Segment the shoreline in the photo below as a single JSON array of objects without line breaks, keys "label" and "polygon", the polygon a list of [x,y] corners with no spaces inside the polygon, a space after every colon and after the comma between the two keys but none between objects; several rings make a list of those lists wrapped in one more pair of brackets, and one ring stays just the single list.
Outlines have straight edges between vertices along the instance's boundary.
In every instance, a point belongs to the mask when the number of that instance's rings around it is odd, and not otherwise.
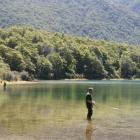
[{"label": "shoreline", "polygon": [[[6,85],[12,85],[15,84],[13,85],[18,84],[33,84],[40,83],[40,81],[4,81],[8,84]],[[1,86],[3,83],[2,81]]]},{"label": "shoreline", "polygon": [[[17,81],[5,81],[8,85],[19,84],[19,85],[22,84],[22,85],[25,84],[33,84],[42,83],[49,82],[47,83],[51,82],[49,83],[56,82],[61,82],[59,83],[66,82],[73,82],[71,81],[77,82],[75,81],[80,82],[81,81],[82,82],[86,81],[90,82],[95,81],[95,82],[110,81],[133,81],[131,82],[136,81],[140,81],[140,79],[107,79],[95,80],[81,79],[61,79],[59,80],[40,80],[26,81],[19,81],[21,80]],[[1,79],[1,84],[0,85],[3,85],[4,80],[3,82]]]}]

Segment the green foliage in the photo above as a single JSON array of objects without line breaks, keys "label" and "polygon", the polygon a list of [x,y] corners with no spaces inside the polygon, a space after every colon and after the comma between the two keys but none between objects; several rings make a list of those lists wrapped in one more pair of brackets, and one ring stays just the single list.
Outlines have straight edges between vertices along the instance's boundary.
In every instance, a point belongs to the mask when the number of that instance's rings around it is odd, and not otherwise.
[{"label": "green foliage", "polygon": [[[0,0],[0,27],[8,27],[11,25],[29,25],[41,29],[43,29],[55,32],[60,32],[73,34],[77,35],[86,36],[107,40],[112,40],[131,43],[132,44],[140,44],[140,38],[139,40],[140,30],[140,0],[72,0],[74,1],[68,0],[36,0],[32,1],[28,0]],[[38,34],[34,34],[31,39],[33,43],[37,43],[42,41],[42,37]],[[13,47],[16,45],[13,40],[10,39],[9,45]],[[21,36],[24,36],[27,32],[23,29],[20,33]],[[3,39],[11,34],[5,32],[2,36]],[[18,29],[15,29],[14,32],[18,32]]]},{"label": "green foliage", "polygon": [[6,62],[5,64],[3,60],[0,56],[0,79],[3,79],[3,76],[8,72],[10,72],[10,68],[8,64]]},{"label": "green foliage", "polygon": [[76,60],[73,55],[72,52],[73,51],[68,48],[65,47],[60,50],[58,51],[60,51],[60,55],[65,61],[64,70],[66,74],[67,72],[67,76],[69,74],[75,74],[76,66]]},{"label": "green foliage", "polygon": [[32,80],[31,77],[30,77],[28,72],[26,71],[22,71],[20,74],[20,76],[21,80],[25,81],[29,81]]},{"label": "green foliage", "polygon": [[106,77],[106,70],[105,72],[104,67],[101,63],[99,59],[98,61],[98,59],[93,57],[88,57],[90,58],[86,58],[86,62],[84,66],[85,68],[85,73],[84,71],[86,78],[91,79],[104,79],[102,78]]},{"label": "green foliage", "polygon": [[2,79],[4,80],[11,81],[15,81],[19,80],[19,73],[15,71],[10,71],[8,72],[4,72]]},{"label": "green foliage", "polygon": [[15,48],[17,44],[18,39],[15,37],[9,37],[7,40],[7,41],[6,45],[11,48]]},{"label": "green foliage", "polygon": [[137,69],[135,62],[131,61],[133,60],[128,57],[126,57],[122,59],[121,66],[121,77],[124,78],[129,78],[127,79],[134,77],[132,76],[136,75],[136,71]]},{"label": "green foliage", "polygon": [[34,29],[35,28],[24,26],[13,26],[8,28],[0,30],[0,78],[10,80],[18,80],[19,78],[23,80],[32,80],[33,78],[40,79],[53,79],[76,78],[98,79],[111,78],[125,78],[129,79],[134,78],[140,78],[140,48],[135,46],[130,46],[126,44],[122,44],[113,42],[106,42],[102,40],[95,40],[88,38],[67,35],[62,33],[52,33]]},{"label": "green foliage", "polygon": [[49,54],[48,58],[51,63],[52,63],[53,69],[53,78],[56,79],[61,79],[65,77],[64,64],[65,66],[65,60],[62,58],[61,57],[58,53],[54,53],[50,55]]},{"label": "green foliage", "polygon": [[39,57],[37,61],[37,77],[41,79],[51,79],[52,77],[52,65],[48,59],[46,58],[48,57]]}]

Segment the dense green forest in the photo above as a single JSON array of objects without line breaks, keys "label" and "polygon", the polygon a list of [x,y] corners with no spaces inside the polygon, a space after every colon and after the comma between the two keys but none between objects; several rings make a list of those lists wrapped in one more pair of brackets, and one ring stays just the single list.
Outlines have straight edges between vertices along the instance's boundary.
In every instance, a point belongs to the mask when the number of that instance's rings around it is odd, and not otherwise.
[{"label": "dense green forest", "polygon": [[127,42],[131,44],[140,44],[140,0],[13,0],[0,0],[0,27],[7,27],[13,25],[30,25],[37,28],[49,31],[58,32],[83,36],[88,36],[92,38],[110,40],[121,42]]},{"label": "dense green forest", "polygon": [[130,46],[126,44],[122,44],[113,42],[106,42],[103,40],[95,40],[85,37],[72,36],[61,33],[54,33],[42,31],[31,27],[23,26],[13,26],[5,29],[0,29],[0,75],[1,79],[10,80],[16,80],[20,79],[22,80],[43,79],[53,79],[76,78],[98,79],[111,78],[126,78],[130,79],[135,78],[140,78],[140,47],[136,46]]}]

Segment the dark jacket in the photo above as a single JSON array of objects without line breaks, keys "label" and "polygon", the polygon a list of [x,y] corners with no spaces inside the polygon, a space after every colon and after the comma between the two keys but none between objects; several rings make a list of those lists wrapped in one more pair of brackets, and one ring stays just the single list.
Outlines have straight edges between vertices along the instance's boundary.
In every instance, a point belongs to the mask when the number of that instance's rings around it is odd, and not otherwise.
[{"label": "dark jacket", "polygon": [[[92,108],[93,107],[92,102],[92,97],[90,93],[88,91],[86,94],[86,104],[87,108]],[[90,101],[91,101],[91,103],[87,102]]]}]

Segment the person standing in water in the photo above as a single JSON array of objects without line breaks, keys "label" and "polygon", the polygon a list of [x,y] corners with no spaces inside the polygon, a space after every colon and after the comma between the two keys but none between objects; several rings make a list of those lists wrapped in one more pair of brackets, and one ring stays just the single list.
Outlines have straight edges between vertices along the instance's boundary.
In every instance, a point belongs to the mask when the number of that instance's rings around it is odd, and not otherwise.
[{"label": "person standing in water", "polygon": [[6,90],[7,86],[6,82],[4,82],[3,86],[4,92]]},{"label": "person standing in water", "polygon": [[93,112],[93,105],[95,105],[95,101],[92,100],[92,95],[90,94],[92,94],[94,89],[93,88],[89,88],[87,93],[86,94],[86,106],[88,110],[87,116],[87,120],[91,120],[91,119]]}]

